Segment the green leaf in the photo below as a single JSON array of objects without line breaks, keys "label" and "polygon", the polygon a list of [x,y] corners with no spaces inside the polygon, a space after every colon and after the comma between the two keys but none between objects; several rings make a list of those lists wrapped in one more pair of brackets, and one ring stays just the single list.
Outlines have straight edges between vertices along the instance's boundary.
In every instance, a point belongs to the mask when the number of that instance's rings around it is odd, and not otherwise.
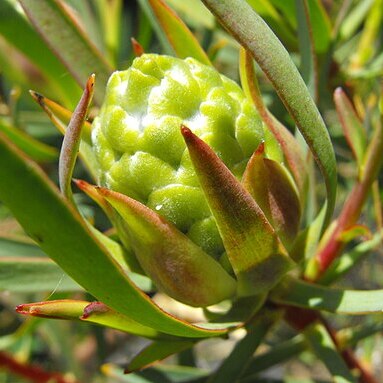
[{"label": "green leaf", "polygon": [[274,34],[261,18],[257,15],[247,3],[241,0],[202,0],[216,16],[221,23],[245,48],[251,52],[254,58],[269,79],[305,138],[315,158],[325,180],[328,200],[325,224],[330,221],[334,209],[337,183],[337,177],[335,157],[330,138],[323,120],[303,80],[288,53]]},{"label": "green leaf", "polygon": [[316,284],[304,282],[287,276],[274,290],[271,295],[271,300],[276,303],[293,306],[325,311],[342,314],[360,315],[372,313],[378,313],[383,311],[383,290],[345,290],[326,287]]},{"label": "green leaf", "polygon": [[321,324],[315,323],[304,330],[305,337],[311,348],[319,360],[323,362],[331,374],[335,383],[356,383],[357,379],[352,375],[343,359],[339,353],[331,337],[328,333],[325,327]]},{"label": "green leaf", "polygon": [[33,1],[35,0],[19,0],[19,1],[28,17],[40,35],[46,42],[54,53],[63,63],[82,88],[85,86],[87,80],[91,73],[96,73],[99,86],[95,93],[95,99],[98,104],[102,103],[106,84],[112,69],[109,63],[107,63],[103,55],[93,44],[64,6],[62,2],[47,0]]},{"label": "green leaf", "polygon": [[[318,99],[318,76],[316,62],[315,50],[313,38],[314,38],[313,33],[311,16],[309,12],[309,1],[305,0],[296,0],[296,9],[298,25],[298,32],[299,48],[301,60],[300,65],[300,71],[314,101]],[[316,3],[316,1],[312,1],[312,3]]]},{"label": "green leaf", "polygon": [[342,88],[337,88],[334,92],[334,101],[339,119],[342,126],[344,135],[353,153],[359,168],[362,165],[367,145],[367,138],[365,129],[350,101]]},{"label": "green leaf", "polygon": [[312,35],[314,48],[316,53],[321,54],[326,53],[330,45],[332,37],[331,36],[331,23],[323,4],[320,0],[309,0],[307,2],[309,11],[310,21],[312,28]]},{"label": "green leaf", "polygon": [[17,8],[10,0],[5,0],[0,2],[0,34],[12,45],[27,57],[48,79],[52,85],[57,97],[61,97],[69,107],[75,104],[74,100],[78,98],[81,92],[78,86],[71,76],[65,75],[67,71],[65,67],[59,60],[47,47],[45,43],[28,22],[21,12]]},{"label": "green leaf", "polygon": [[[38,93],[30,90],[30,93],[33,98],[48,116],[51,121],[58,130],[58,131],[64,135],[66,130],[72,116],[72,113],[58,104]],[[97,178],[98,170],[98,163],[92,148],[91,135],[91,124],[85,120],[82,129],[80,148],[80,156],[86,167],[95,180]]]},{"label": "green leaf", "polygon": [[173,317],[166,313],[157,306],[129,280],[127,276],[105,249],[92,235],[79,213],[65,201],[56,188],[36,164],[23,156],[4,136],[0,133],[0,163],[8,165],[0,167],[0,199],[6,204],[28,233],[56,263],[85,289],[113,309],[147,326],[162,332],[185,337],[200,337],[219,336],[228,332],[222,325],[220,329],[208,330],[187,323]]},{"label": "green leaf", "polygon": [[78,291],[83,289],[75,282],[59,268],[56,264],[46,257],[26,256],[15,256],[12,253],[12,256],[0,256],[0,290],[15,292],[23,292],[27,293],[59,291]]},{"label": "green leaf", "polygon": [[250,53],[242,47],[240,51],[239,66],[241,83],[247,97],[252,100],[262,119],[269,129],[273,134],[278,142],[283,152],[286,164],[291,172],[299,190],[302,200],[305,193],[305,187],[307,175],[307,171],[303,152],[301,147],[290,131],[275,118],[268,110],[263,101],[253,63],[253,59]]},{"label": "green leaf", "polygon": [[184,23],[171,8],[169,8],[163,0],[149,0],[149,3],[161,26],[170,44],[173,48],[177,56],[181,58],[192,57],[206,65],[212,65],[208,57],[193,34]]},{"label": "green leaf", "polygon": [[153,363],[161,360],[171,355],[175,354],[193,347],[195,342],[189,341],[176,341],[156,341],[152,343],[137,354],[129,363],[125,373],[130,373],[144,368]]},{"label": "green leaf", "polygon": [[376,234],[371,239],[363,241],[350,250],[344,253],[334,261],[321,277],[319,278],[318,283],[326,285],[330,284],[337,280],[348,273],[353,267],[357,265],[359,260],[381,245],[383,236],[383,231],[381,231]]},{"label": "green leaf", "polygon": [[235,346],[231,353],[223,362],[215,373],[208,379],[208,383],[230,383],[237,382],[253,354],[264,338],[272,325],[278,317],[278,313],[273,313],[266,311],[257,316],[257,317],[252,323],[248,325],[247,333]]},{"label": "green leaf", "polygon": [[57,160],[58,154],[57,150],[34,139],[26,134],[22,131],[12,126],[2,119],[0,119],[0,130],[19,148],[23,151],[34,160],[38,162],[49,162]]},{"label": "green leaf", "polygon": [[137,201],[125,195],[103,188],[98,188],[100,193],[116,210],[124,220],[124,227],[127,232],[131,245],[142,267],[159,288],[175,299],[187,304],[199,307],[208,306],[229,298],[235,294],[236,284],[234,279],[223,269],[221,265],[194,243],[174,226],[149,208]]},{"label": "green leaf", "polygon": [[241,382],[251,382],[255,379],[254,375],[258,374],[263,371],[278,364],[286,361],[294,357],[299,354],[306,349],[306,344],[302,335],[299,335],[295,337],[286,341],[280,342],[273,344],[269,351],[264,352],[257,355],[250,361],[243,372]]},{"label": "green leaf", "polygon": [[260,146],[250,159],[247,165],[243,178],[242,183],[253,197],[265,215],[268,220],[272,225],[278,236],[288,250],[296,238],[299,227],[301,207],[296,188],[292,181],[291,177],[283,166],[277,162],[264,157],[264,143]]},{"label": "green leaf", "polygon": [[89,106],[91,102],[94,90],[95,75],[91,75],[88,79],[82,96],[72,116],[65,133],[60,153],[59,164],[59,182],[61,191],[65,197],[73,202],[73,199],[71,185],[72,176],[78,152],[80,146],[82,127],[86,119]]},{"label": "green leaf", "polygon": [[362,0],[357,2],[346,17],[342,23],[340,27],[340,37],[344,40],[350,40],[351,36],[355,34],[364,21],[367,15],[375,0]]},{"label": "green leaf", "polygon": [[297,40],[293,32],[285,18],[278,12],[270,1],[266,0],[246,0],[258,14],[262,17],[278,36],[285,45],[293,49],[296,48]]},{"label": "green leaf", "polygon": [[293,265],[276,234],[260,208],[252,197],[245,189],[209,146],[196,136],[187,127],[182,127],[182,132],[194,167],[210,208],[215,219],[229,259],[238,280],[238,295],[243,296],[260,294],[266,292],[276,284],[280,279]]},{"label": "green leaf", "polygon": [[61,300],[57,300],[23,304],[17,306],[16,311],[21,314],[37,317],[56,319],[75,320],[79,320],[104,326],[133,334],[150,338],[166,337],[166,335],[162,334],[151,328],[136,322],[130,318],[114,311],[101,302],[92,302],[66,299]]},{"label": "green leaf", "polygon": [[183,366],[167,365],[165,364],[157,366],[153,368],[148,368],[141,372],[130,374],[125,374],[123,369],[113,364],[106,364],[102,366],[102,373],[113,380],[113,382],[130,383],[157,383],[161,382],[172,383],[202,383],[206,382],[206,377],[208,373],[206,370],[198,368],[194,368]]}]

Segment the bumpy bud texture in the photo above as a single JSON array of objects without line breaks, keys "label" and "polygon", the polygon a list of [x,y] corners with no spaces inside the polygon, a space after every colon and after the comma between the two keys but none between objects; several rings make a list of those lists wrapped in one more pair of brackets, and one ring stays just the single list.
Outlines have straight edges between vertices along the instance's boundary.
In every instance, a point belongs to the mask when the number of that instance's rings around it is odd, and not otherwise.
[{"label": "bumpy bud texture", "polygon": [[92,139],[100,167],[99,181],[101,185],[129,196],[147,205],[176,226],[213,257],[218,257],[225,251],[215,223],[201,189],[180,130],[181,123],[189,128],[210,146],[237,177],[241,177],[249,158],[264,138],[262,122],[252,104],[245,97],[240,87],[233,81],[221,75],[217,71],[190,58],[183,60],[171,57],[152,54],[145,54],[135,60],[128,70],[114,73],[108,83],[105,101],[99,115],[95,120]]}]

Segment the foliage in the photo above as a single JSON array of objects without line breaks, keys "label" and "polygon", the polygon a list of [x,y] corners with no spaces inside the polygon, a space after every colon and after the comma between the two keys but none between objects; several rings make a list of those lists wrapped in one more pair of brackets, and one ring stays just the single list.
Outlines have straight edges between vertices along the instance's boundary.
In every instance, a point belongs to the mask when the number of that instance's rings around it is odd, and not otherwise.
[{"label": "foliage", "polygon": [[[380,347],[382,301],[380,248],[383,230],[380,183],[383,144],[382,47],[383,1],[253,0],[140,0],[131,3],[120,0],[1,0],[0,5],[0,68],[1,72],[0,137],[0,377],[6,382],[154,382],[261,382],[271,376],[274,381],[301,381],[297,368],[306,365],[321,372],[305,375],[312,381],[375,382],[380,370],[373,364],[372,351]],[[223,355],[208,352],[212,344],[226,351]],[[279,374],[276,365],[284,363],[285,371]]]}]

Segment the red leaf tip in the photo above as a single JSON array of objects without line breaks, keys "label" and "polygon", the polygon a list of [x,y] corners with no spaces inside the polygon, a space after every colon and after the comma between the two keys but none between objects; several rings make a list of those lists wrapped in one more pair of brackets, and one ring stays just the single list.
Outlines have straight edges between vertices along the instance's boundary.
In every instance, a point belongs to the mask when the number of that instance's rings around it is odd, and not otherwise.
[{"label": "red leaf tip", "polygon": [[257,148],[255,152],[256,155],[263,155],[265,151],[265,143],[266,142],[262,141]]},{"label": "red leaf tip", "polygon": [[131,41],[132,46],[135,56],[138,57],[139,57],[145,53],[144,49],[140,43],[133,37],[132,36]]},{"label": "red leaf tip", "polygon": [[83,314],[80,319],[85,319],[89,318],[92,314],[97,313],[104,313],[109,311],[109,309],[106,305],[101,302],[96,301],[91,303],[84,308]]}]

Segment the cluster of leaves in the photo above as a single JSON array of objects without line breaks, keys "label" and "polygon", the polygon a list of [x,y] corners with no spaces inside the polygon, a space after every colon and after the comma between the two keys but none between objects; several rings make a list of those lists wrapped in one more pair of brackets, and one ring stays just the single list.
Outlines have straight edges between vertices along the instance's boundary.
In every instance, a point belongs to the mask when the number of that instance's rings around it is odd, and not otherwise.
[{"label": "cluster of leaves", "polygon": [[[374,279],[380,272],[378,253],[383,227],[379,179],[383,145],[381,88],[378,80],[383,71],[381,47],[383,4],[381,0],[346,1],[209,0],[197,1],[168,1],[194,32],[161,0],[120,1],[4,0],[0,2],[0,59],[2,94],[0,109],[0,200],[0,275],[1,303],[0,374],[6,380],[19,376],[22,381],[85,381],[158,382],[259,382],[266,370],[295,356],[307,361],[310,355],[316,355],[330,373],[323,378],[338,382],[374,382],[370,366],[364,367],[353,352],[354,345],[369,345],[365,341],[382,330],[381,315],[383,290],[344,290],[330,285],[346,286],[354,282],[359,289],[380,287]],[[90,124],[84,120],[93,94],[95,109],[90,111],[91,119],[102,102],[107,79],[114,69],[126,67],[141,51],[156,51],[184,58],[190,56],[233,77],[237,77],[238,59],[241,85],[255,105],[264,122],[275,135],[297,184],[305,196],[301,231],[289,254],[300,265],[296,275],[284,278],[269,294],[238,299],[230,309],[220,306],[220,313],[205,308],[207,323],[196,325],[177,317],[192,315],[189,307],[172,317],[169,302],[163,304],[165,312],[149,299],[156,292],[149,278],[133,272],[124,261],[124,251],[114,230],[102,233],[109,226],[106,217],[80,193],[72,194],[70,183],[79,144],[84,166],[78,165],[75,176],[90,179],[96,174],[90,147]],[[108,352],[121,351],[126,339],[135,340],[134,336],[152,339],[150,344],[130,360],[126,370],[136,371],[170,355],[178,354],[178,365],[161,364],[138,373],[123,375],[123,369],[112,363],[90,375],[80,364],[92,355],[98,365],[104,362]],[[204,341],[213,337],[222,347],[238,334],[238,327],[246,332],[215,371],[201,368]],[[34,104],[26,89],[37,90],[31,94],[61,133],[66,133],[63,148],[69,150],[69,155],[61,155],[59,176],[56,171],[61,139]],[[110,331],[79,323],[42,320],[40,316],[94,323],[129,334],[110,340]],[[35,366],[39,353],[48,357],[62,373],[52,373],[47,362],[42,369]],[[105,204],[95,189],[83,181],[77,181],[78,188]],[[303,150],[306,154],[309,179],[305,180],[296,153]],[[18,306],[18,312],[33,315],[23,322],[13,310],[15,303],[39,300],[45,302]],[[198,148],[193,137],[185,131],[186,140],[198,163]],[[374,314],[356,324],[344,314]],[[46,174],[55,181],[58,175],[62,194]],[[292,137],[278,120],[284,123],[297,138]],[[337,169],[333,149],[326,126],[329,130],[337,159]],[[130,44],[126,37],[134,37],[139,43]],[[93,89],[94,79],[89,73],[96,73],[97,85]],[[223,186],[223,181],[217,178],[211,183]],[[81,94],[81,87],[86,89],[72,117]],[[260,344],[264,351],[253,355]],[[222,198],[231,199],[230,190]],[[363,225],[357,223],[363,212]]]}]

